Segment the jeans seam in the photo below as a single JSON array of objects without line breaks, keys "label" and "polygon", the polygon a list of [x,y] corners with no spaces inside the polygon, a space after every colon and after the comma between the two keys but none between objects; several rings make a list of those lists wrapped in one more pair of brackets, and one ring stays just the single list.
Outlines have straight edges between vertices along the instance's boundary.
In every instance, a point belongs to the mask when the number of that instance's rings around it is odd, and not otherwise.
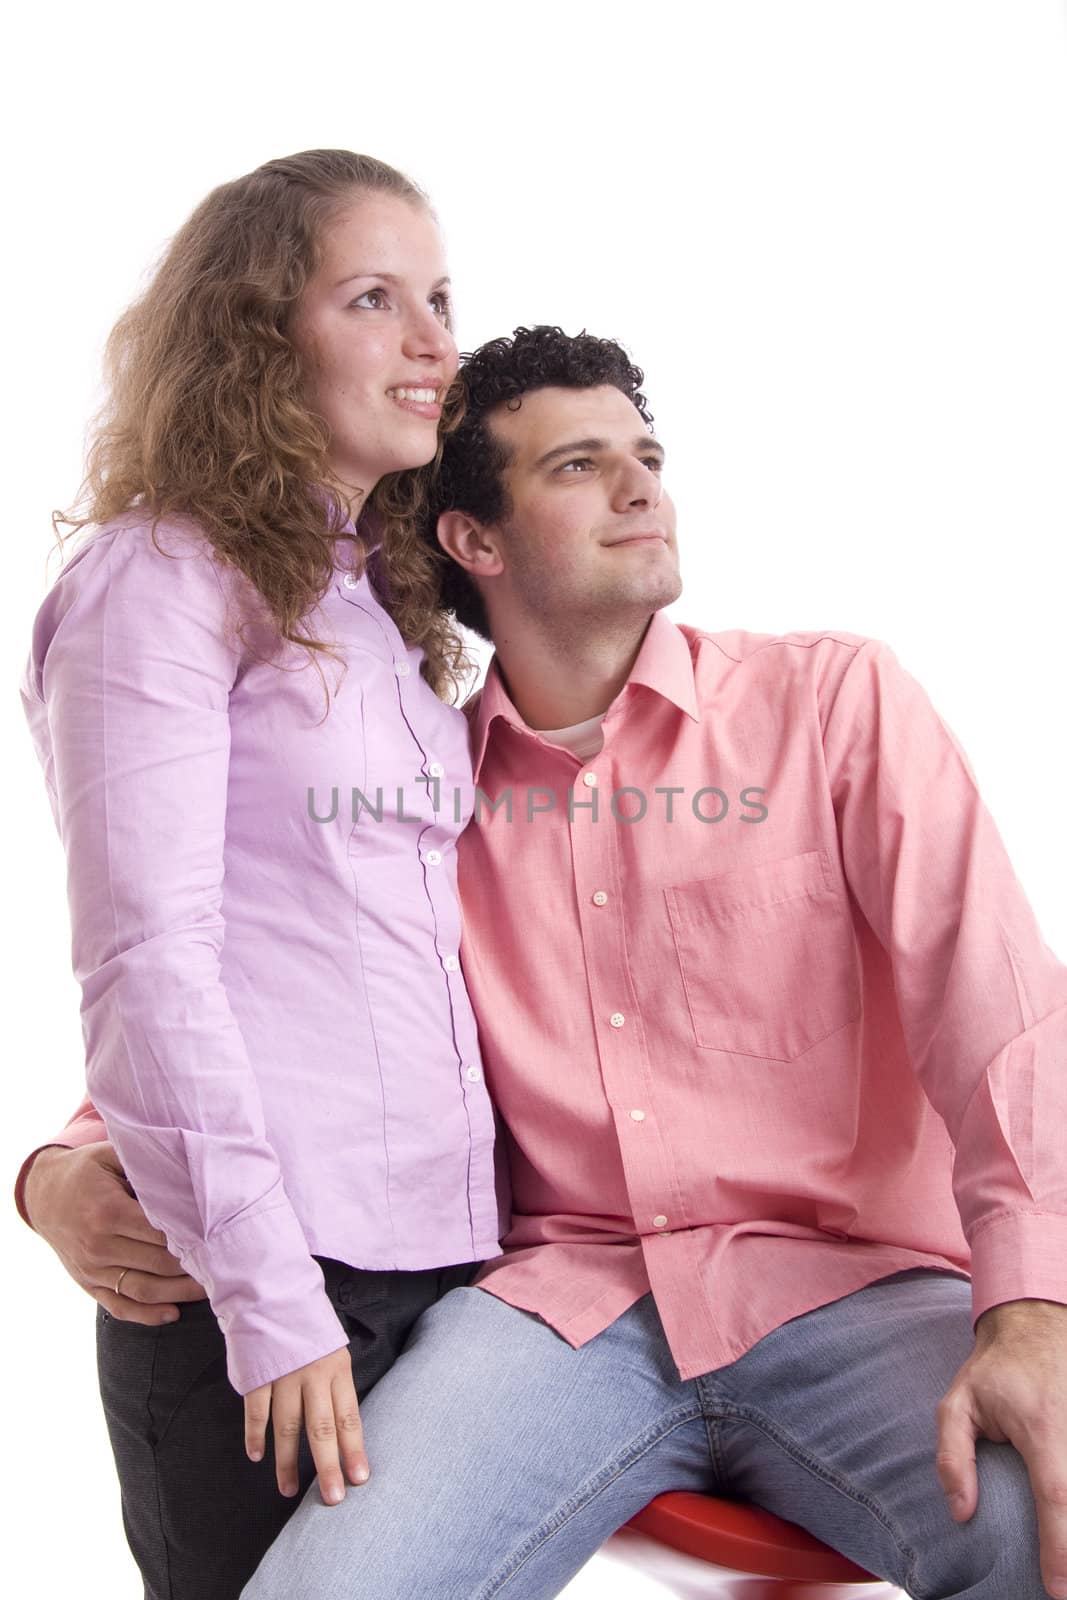
[{"label": "jeans seam", "polygon": [[777,1427],[760,1413],[746,1406],[733,1403],[720,1413],[720,1421],[741,1421],[755,1427],[792,1457],[802,1467],[837,1492],[847,1497],[871,1514],[892,1540],[903,1563],[906,1575],[904,1586],[914,1600],[923,1600],[915,1591],[911,1579],[918,1559],[917,1552],[904,1540],[876,1501],[842,1474],[809,1455],[793,1437]]},{"label": "jeans seam", "polygon": [[633,1441],[589,1482],[585,1484],[545,1518],[518,1549],[511,1553],[472,1600],[489,1600],[504,1589],[529,1560],[580,1513],[616,1482],[659,1443],[678,1428],[700,1418],[700,1407],[688,1406],[682,1414],[675,1413],[664,1423],[660,1423]]},{"label": "jeans seam", "polygon": [[709,1414],[707,1410],[702,1410],[702,1415],[710,1458],[717,1485],[721,1485],[726,1481],[725,1466],[718,1429],[718,1423],[720,1419]]},{"label": "jeans seam", "polygon": [[159,1439],[156,1427],[156,1421],[152,1408],[152,1400],[160,1343],[160,1331],[157,1327],[153,1348],[152,1363],[146,1400],[146,1410],[151,1428],[152,1439],[150,1444],[153,1475],[153,1491],[159,1535],[164,1554],[168,1600],[174,1600],[174,1584],[172,1568],[170,1543],[166,1531],[161,1500],[161,1483],[158,1459]]},{"label": "jeans seam", "polygon": [[727,1483],[727,1470],[718,1425],[725,1410],[729,1410],[729,1403],[717,1392],[717,1386],[710,1374],[706,1374],[696,1380],[710,1457],[718,1488]]}]

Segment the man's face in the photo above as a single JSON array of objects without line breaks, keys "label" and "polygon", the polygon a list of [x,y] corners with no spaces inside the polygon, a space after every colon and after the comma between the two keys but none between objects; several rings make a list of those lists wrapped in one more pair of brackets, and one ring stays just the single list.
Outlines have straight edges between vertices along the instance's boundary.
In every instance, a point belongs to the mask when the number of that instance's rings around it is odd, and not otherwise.
[{"label": "man's face", "polygon": [[518,410],[499,409],[489,417],[492,432],[511,453],[502,477],[512,508],[499,531],[504,569],[496,595],[497,622],[507,625],[509,615],[562,623],[607,623],[655,610],[675,600],[681,591],[673,504],[662,488],[663,448],[650,434],[634,404],[615,387],[609,385],[583,390],[547,388],[524,395]]}]

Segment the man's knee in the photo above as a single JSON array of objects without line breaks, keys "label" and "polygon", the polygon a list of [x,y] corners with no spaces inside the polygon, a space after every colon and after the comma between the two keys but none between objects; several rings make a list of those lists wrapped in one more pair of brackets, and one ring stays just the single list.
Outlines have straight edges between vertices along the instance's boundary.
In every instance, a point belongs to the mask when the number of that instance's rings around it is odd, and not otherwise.
[{"label": "man's knee", "polygon": [[946,1600],[949,1596],[965,1600],[1048,1600],[1040,1575],[1036,1509],[1024,1461],[1012,1447],[979,1440],[977,1448],[979,1472],[979,1506],[969,1523],[951,1524],[946,1510],[942,1534],[934,1534],[911,1574],[912,1593],[923,1600]]}]

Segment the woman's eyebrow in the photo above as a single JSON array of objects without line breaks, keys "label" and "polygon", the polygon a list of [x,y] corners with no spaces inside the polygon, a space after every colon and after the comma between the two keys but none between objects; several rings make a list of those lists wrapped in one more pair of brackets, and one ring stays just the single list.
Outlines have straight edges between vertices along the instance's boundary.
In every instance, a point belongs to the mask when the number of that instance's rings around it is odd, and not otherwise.
[{"label": "woman's eyebrow", "polygon": [[[395,284],[402,282],[402,278],[396,274],[382,271],[365,270],[349,273],[335,284],[333,288],[338,288],[351,281],[363,278],[374,278],[386,283]],[[438,280],[431,288],[431,293],[451,286],[451,279],[447,275]]]}]

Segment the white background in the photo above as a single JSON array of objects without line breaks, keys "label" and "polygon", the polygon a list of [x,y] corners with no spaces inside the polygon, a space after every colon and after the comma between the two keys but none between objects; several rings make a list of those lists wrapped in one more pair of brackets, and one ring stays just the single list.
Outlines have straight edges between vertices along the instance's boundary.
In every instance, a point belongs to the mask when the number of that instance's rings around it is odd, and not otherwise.
[{"label": "white background", "polygon": [[[528,321],[620,337],[643,366],[679,509],[686,592],[674,614],[710,628],[843,628],[889,639],[966,747],[1051,947],[1067,955],[1063,636],[1067,410],[1067,26],[1057,0],[749,0],[745,3],[389,4],[103,4],[42,9],[6,24],[4,227],[6,512],[0,711],[5,773],[7,1106],[0,1173],[58,1127],[80,1096],[81,1050],[58,844],[15,692],[50,541],[49,511],[74,499],[103,337],[169,234],[209,188],[274,156],[321,144],[366,150],[408,170],[433,196],[449,238],[463,349]],[[140,1588],[121,1536],[116,1490],[94,1390],[91,1308],[28,1229],[5,1219],[7,1539],[7,1592],[134,1600]],[[600,1558],[573,1588],[576,1596],[665,1593]]]}]

